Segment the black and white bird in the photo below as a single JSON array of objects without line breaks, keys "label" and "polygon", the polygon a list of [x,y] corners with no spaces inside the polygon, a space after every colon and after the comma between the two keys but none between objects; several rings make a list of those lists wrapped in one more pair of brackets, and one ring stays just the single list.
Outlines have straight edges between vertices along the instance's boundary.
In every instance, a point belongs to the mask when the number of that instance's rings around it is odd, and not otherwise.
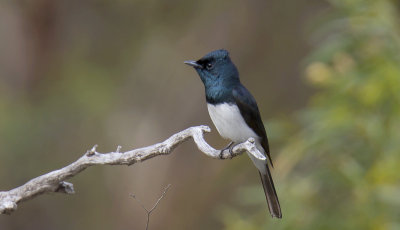
[{"label": "black and white bird", "polygon": [[268,162],[273,166],[270,154],[268,141],[266,133],[259,111],[256,101],[251,94],[240,82],[238,70],[229,57],[229,53],[225,50],[217,50],[207,54],[202,58],[196,61],[185,61],[185,63],[193,67],[197,71],[205,87],[205,91],[208,110],[211,118],[219,133],[224,138],[232,141],[227,147],[231,151],[234,145],[245,141],[252,137],[256,140],[256,146],[262,153],[268,157],[268,160],[263,161],[256,158],[252,155],[248,154],[254,164],[259,172],[268,204],[269,210],[273,217],[282,218],[281,209],[269,167]]}]

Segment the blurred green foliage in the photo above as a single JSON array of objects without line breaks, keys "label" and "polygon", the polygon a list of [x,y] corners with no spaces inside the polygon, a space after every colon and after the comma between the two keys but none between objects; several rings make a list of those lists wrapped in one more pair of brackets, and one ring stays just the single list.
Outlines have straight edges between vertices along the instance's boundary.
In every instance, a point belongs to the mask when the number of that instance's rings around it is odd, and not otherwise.
[{"label": "blurred green foliage", "polygon": [[[322,15],[312,39],[320,41],[306,62],[305,78],[316,90],[308,105],[297,114],[295,124],[286,124],[294,121],[281,121],[273,123],[272,128],[279,130],[279,126],[288,126],[297,131],[294,136],[291,131],[279,136],[280,141],[286,141],[275,161],[276,168],[274,174],[283,212],[283,220],[271,220],[266,209],[256,213],[244,211],[244,204],[235,209],[225,207],[220,215],[226,229],[391,229],[400,229],[400,142],[400,46],[399,15],[394,1],[384,0],[330,0],[331,7],[329,11]],[[241,189],[236,198],[246,205],[260,203],[265,198],[254,193],[255,187]],[[255,197],[244,201],[242,197]]]}]

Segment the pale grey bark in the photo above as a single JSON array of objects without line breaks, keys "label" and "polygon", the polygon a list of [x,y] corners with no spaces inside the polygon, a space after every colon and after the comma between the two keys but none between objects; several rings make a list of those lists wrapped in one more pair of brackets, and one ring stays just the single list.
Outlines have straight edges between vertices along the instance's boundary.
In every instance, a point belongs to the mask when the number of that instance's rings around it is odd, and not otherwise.
[{"label": "pale grey bark", "polygon": [[9,214],[17,209],[17,204],[35,197],[42,194],[56,192],[70,194],[74,194],[74,189],[73,184],[65,181],[81,172],[87,168],[94,165],[130,165],[147,160],[156,156],[169,154],[180,144],[189,139],[193,139],[200,151],[210,157],[218,159],[225,159],[234,157],[246,151],[253,155],[260,160],[266,160],[265,156],[256,148],[254,140],[251,138],[245,142],[235,146],[231,154],[228,149],[222,152],[211,147],[204,139],[203,134],[206,132],[210,132],[210,128],[206,126],[199,126],[195,127],[191,127],[175,134],[163,142],[146,147],[132,150],[125,152],[120,152],[120,145],[115,152],[103,153],[96,152],[97,145],[95,146],[76,161],[60,169],[48,173],[32,179],[23,185],[8,191],[0,191],[0,214]]}]

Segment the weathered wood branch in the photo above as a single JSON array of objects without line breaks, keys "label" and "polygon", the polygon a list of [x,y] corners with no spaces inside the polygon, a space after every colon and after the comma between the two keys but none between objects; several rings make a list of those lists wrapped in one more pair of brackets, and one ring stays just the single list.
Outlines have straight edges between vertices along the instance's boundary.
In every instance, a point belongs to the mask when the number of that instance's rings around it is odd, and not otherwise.
[{"label": "weathered wood branch", "polygon": [[265,156],[257,149],[252,138],[238,145],[233,148],[232,155],[227,149],[222,152],[211,147],[204,139],[203,134],[210,131],[209,126],[199,126],[186,129],[173,135],[163,142],[146,147],[132,150],[125,152],[120,152],[120,145],[115,152],[104,153],[100,153],[96,151],[97,144],[76,161],[60,169],[48,173],[32,179],[23,185],[8,191],[0,191],[0,214],[9,214],[16,210],[18,203],[29,200],[39,195],[47,193],[58,193],[75,194],[73,184],[64,181],[78,174],[87,168],[94,165],[130,165],[144,161],[160,155],[166,155],[170,153],[179,145],[189,139],[193,139],[200,151],[210,157],[218,159],[226,159],[234,157],[246,151],[253,155],[258,159],[265,160]]}]

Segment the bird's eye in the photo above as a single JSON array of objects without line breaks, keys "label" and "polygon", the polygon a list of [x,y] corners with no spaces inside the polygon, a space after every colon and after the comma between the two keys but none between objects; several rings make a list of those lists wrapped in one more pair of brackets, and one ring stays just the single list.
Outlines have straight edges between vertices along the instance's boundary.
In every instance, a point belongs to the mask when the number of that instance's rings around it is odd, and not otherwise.
[{"label": "bird's eye", "polygon": [[207,69],[210,70],[213,68],[213,64],[211,63],[207,63],[206,66]]}]

